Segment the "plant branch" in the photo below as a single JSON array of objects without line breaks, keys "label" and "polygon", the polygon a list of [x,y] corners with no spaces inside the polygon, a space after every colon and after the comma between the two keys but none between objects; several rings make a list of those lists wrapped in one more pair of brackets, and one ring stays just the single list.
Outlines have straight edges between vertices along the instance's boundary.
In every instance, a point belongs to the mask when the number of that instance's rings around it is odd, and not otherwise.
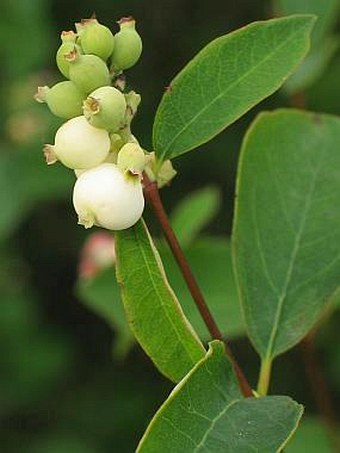
[{"label": "plant branch", "polygon": [[244,374],[236,360],[229,346],[225,341],[222,334],[215,321],[206,303],[193,274],[170,223],[166,212],[162,203],[156,182],[150,180],[144,172],[143,176],[144,188],[144,192],[147,200],[154,212],[162,229],[163,233],[174,256],[193,299],[210,334],[213,339],[218,339],[224,342],[226,353],[230,360],[234,368],[242,392],[245,397],[253,396],[252,390]]}]

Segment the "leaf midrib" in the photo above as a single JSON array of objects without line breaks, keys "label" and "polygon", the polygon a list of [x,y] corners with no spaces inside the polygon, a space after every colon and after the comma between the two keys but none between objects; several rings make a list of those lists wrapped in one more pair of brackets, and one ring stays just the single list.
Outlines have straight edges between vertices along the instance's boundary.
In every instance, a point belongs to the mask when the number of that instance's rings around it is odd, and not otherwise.
[{"label": "leaf midrib", "polygon": [[209,427],[204,434],[200,442],[193,451],[193,453],[197,453],[201,447],[203,447],[205,442],[209,435],[212,431],[217,422],[231,407],[240,401],[239,399],[235,399],[228,404],[226,406],[217,416],[212,419],[211,418],[211,423]]},{"label": "leaf midrib", "polygon": [[[208,109],[221,98],[227,95],[229,91],[233,89],[246,78],[250,75],[263,64],[267,61],[279,50],[290,42],[301,30],[297,30],[285,41],[281,43],[271,52],[263,59],[259,63],[255,65],[241,77],[232,83],[222,92],[214,98],[201,109],[191,120],[186,123],[183,127],[173,138],[169,143],[162,154],[162,159],[166,155],[168,151],[179,136],[185,132],[197,118],[198,118]],[[274,88],[270,91],[271,93],[276,89]],[[285,78],[291,73],[293,69],[292,69]],[[227,126],[228,122],[227,123],[223,128]],[[268,96],[271,94],[269,92]]]},{"label": "leaf midrib", "polygon": [[289,264],[287,268],[286,277],[281,293],[278,299],[278,303],[273,325],[270,336],[265,357],[265,360],[271,360],[275,341],[277,336],[282,315],[284,304],[293,273],[294,268],[302,239],[306,222],[312,201],[313,194],[315,190],[319,172],[322,162],[321,164],[321,158],[319,165],[315,172],[314,177],[311,183],[309,191],[307,195],[303,212],[301,218],[299,228],[295,237],[294,243],[290,257]]}]

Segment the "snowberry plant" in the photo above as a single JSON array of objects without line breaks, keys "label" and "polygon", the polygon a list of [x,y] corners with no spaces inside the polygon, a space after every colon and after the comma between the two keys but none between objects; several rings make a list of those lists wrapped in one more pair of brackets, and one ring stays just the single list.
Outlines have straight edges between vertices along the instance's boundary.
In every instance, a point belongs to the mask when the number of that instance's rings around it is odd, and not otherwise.
[{"label": "snowberry plant", "polygon": [[[340,213],[334,206],[340,196],[340,155],[333,145],[340,141],[340,118],[289,108],[259,114],[251,125],[243,141],[238,170],[232,243],[233,267],[248,335],[261,360],[257,387],[245,375],[228,342],[228,327],[215,318],[192,272],[162,204],[158,190],[175,176],[171,161],[205,143],[283,85],[308,53],[315,17],[310,15],[292,15],[271,20],[256,22],[214,40],[201,50],[171,82],[162,97],[153,124],[153,150],[145,151],[131,131],[131,123],[141,100],[140,94],[126,90],[126,71],[138,61],[142,50],[142,42],[131,17],[121,19],[116,35],[94,18],[78,22],[75,31],[62,32],[62,42],[56,57],[57,66],[66,79],[52,87],[40,87],[36,96],[38,101],[45,102],[53,113],[67,121],[57,131],[53,145],[45,145],[44,154],[49,165],[59,162],[75,172],[73,202],[80,224],[88,228],[94,225],[115,231],[116,274],[128,322],[133,335],[161,373],[175,383],[174,389],[151,421],[137,448],[138,452],[281,452],[297,428],[304,408],[288,396],[268,395],[273,359],[299,343],[313,328],[329,306],[340,282]],[[200,337],[190,323],[167,279],[159,254],[143,220],[144,196],[158,220],[212,341],[206,346],[206,337]],[[205,271],[214,274],[214,268]]]}]

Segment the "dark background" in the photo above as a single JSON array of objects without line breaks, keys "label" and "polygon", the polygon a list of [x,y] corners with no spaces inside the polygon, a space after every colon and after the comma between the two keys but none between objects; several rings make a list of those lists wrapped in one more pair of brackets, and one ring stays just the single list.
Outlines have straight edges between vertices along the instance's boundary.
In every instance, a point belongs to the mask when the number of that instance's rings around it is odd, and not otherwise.
[{"label": "dark background", "polygon": [[[144,44],[142,60],[128,73],[128,84],[142,94],[142,103],[132,129],[143,146],[151,151],[151,135],[153,115],[164,90],[178,70],[203,46],[214,38],[255,20],[272,17],[270,2],[258,0],[218,1],[169,0],[165,1],[100,1],[2,0],[0,23],[1,98],[0,119],[0,274],[0,451],[5,452],[59,453],[116,452],[132,452],[153,414],[173,387],[160,375],[137,345],[123,361],[112,358],[112,332],[108,325],[85,307],[74,295],[80,251],[89,233],[77,225],[71,202],[73,175],[64,168],[46,168],[41,155],[42,143],[53,141],[53,134],[60,123],[32,99],[36,86],[59,80],[54,61],[61,31],[71,29],[74,22],[95,12],[101,22],[117,32],[116,20],[130,14],[134,16]],[[247,126],[259,110],[291,104],[289,98],[280,90],[210,143],[174,162],[178,175],[170,187],[163,190],[164,203],[169,210],[188,192],[212,183],[222,191],[222,208],[208,231],[213,235],[230,235],[236,164],[241,141]],[[275,362],[272,391],[289,395],[306,405],[307,414],[315,415],[317,411],[307,379],[300,349],[296,348]],[[305,92],[309,109],[340,114],[340,55],[336,54],[325,75]],[[336,328],[339,317],[336,313],[318,337],[318,353],[335,405],[339,400],[340,358]],[[232,345],[254,386],[258,362],[256,354],[246,339],[240,339]],[[147,214],[152,231],[159,232],[151,217]]]}]

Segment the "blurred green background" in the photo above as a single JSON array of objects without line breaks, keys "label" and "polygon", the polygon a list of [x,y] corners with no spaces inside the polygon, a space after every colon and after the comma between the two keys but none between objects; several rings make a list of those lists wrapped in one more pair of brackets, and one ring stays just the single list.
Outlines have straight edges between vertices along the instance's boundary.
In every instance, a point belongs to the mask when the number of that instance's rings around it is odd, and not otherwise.
[{"label": "blurred green background", "polygon": [[[0,23],[0,85],[2,104],[0,112],[0,286],[0,452],[56,453],[133,452],[152,415],[169,393],[173,385],[159,375],[141,349],[133,344],[119,313],[105,307],[95,307],[98,317],[89,306],[97,304],[97,298],[109,302],[112,289],[112,304],[119,302],[111,286],[112,267],[95,283],[78,284],[78,270],[81,249],[93,231],[86,231],[77,224],[71,201],[74,174],[61,166],[46,167],[41,152],[42,144],[53,141],[53,136],[60,123],[42,106],[32,101],[36,87],[60,80],[54,61],[61,31],[73,28],[73,23],[96,12],[97,18],[116,32],[116,22],[121,16],[134,15],[144,43],[143,59],[127,74],[129,86],[142,94],[142,103],[132,129],[144,147],[151,150],[151,135],[153,115],[164,90],[178,70],[204,45],[214,38],[252,21],[273,17],[273,3],[262,0],[215,1],[171,0],[166,1],[107,0],[72,2],[64,0],[2,0]],[[193,191],[206,186],[212,187],[214,208],[202,224],[201,240],[192,236],[193,248],[188,251],[202,280],[211,270],[217,281],[203,281],[212,299],[222,302],[222,313],[224,300],[216,288],[230,270],[230,262],[221,258],[220,251],[228,253],[227,241],[231,228],[235,174],[240,143],[247,127],[258,111],[292,104],[287,90],[282,90],[263,103],[210,143],[174,162],[178,174],[171,186],[162,191],[165,205],[171,211]],[[275,362],[272,392],[288,394],[305,405],[307,417],[300,432],[288,452],[331,452],[327,430],[319,416],[309,383],[302,349],[297,347]],[[305,90],[306,105],[313,110],[340,114],[340,53],[336,44],[328,60]],[[339,312],[334,312],[316,338],[318,356],[325,375],[334,407],[340,406]],[[226,320],[229,326],[223,326],[223,312],[218,322],[234,338],[231,345],[254,386],[258,367],[258,358],[243,333],[238,314]],[[159,231],[148,211],[146,217],[152,231],[158,237]],[[164,244],[160,243],[171,274],[174,265],[167,256]],[[173,275],[174,285],[180,289],[179,276]],[[112,340],[119,337],[120,341],[112,348]],[[104,320],[116,316],[111,325]],[[231,287],[232,299],[236,297]],[[214,215],[213,221],[205,224]]]}]

